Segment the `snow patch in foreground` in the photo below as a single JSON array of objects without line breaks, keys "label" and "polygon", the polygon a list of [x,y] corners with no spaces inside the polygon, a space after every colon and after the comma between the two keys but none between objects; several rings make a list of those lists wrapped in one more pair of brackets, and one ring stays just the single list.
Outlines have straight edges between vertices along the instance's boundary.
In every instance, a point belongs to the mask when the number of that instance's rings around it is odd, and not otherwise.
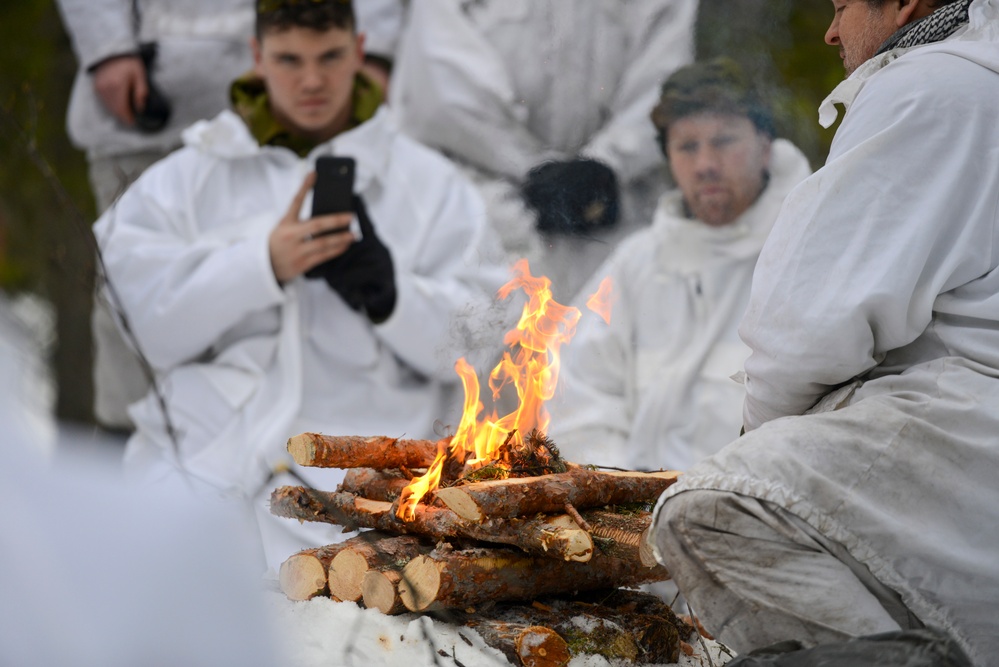
[{"label": "snow patch in foreground", "polygon": [[[279,590],[274,589],[266,593],[268,609],[276,624],[276,634],[281,638],[282,664],[295,667],[506,667],[511,664],[502,653],[486,645],[472,628],[454,626],[414,614],[387,616],[376,610],[364,609],[353,603],[335,602],[327,598],[318,598],[305,602],[289,601]],[[705,640],[704,647],[709,651],[710,661],[700,646],[694,645],[694,656],[681,655],[678,664],[682,667],[705,667],[710,664],[721,665],[733,658],[726,649],[716,642]],[[570,661],[570,667],[621,667],[599,656],[579,656]]]}]

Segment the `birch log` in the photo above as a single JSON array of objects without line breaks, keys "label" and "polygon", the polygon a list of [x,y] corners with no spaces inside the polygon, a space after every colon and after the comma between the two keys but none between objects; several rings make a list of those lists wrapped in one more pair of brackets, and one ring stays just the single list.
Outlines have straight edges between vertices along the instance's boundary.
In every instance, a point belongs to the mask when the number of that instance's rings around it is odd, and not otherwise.
[{"label": "birch log", "polygon": [[377,501],[392,502],[399,498],[402,491],[412,480],[393,470],[378,470],[370,468],[353,468],[348,470],[343,481],[338,488],[338,491],[349,493],[359,497]]},{"label": "birch log", "polygon": [[329,595],[327,572],[330,564],[339,551],[344,548],[342,544],[338,544],[304,550],[292,555],[282,563],[279,572],[279,582],[281,590],[290,600],[301,601],[310,599],[314,597]]},{"label": "birch log", "polygon": [[508,518],[533,514],[562,512],[568,503],[579,509],[622,503],[655,502],[662,492],[676,481],[680,472],[666,471],[649,473],[597,471],[575,466],[565,473],[503,480],[493,480],[437,489],[436,497],[461,517],[471,521],[481,521],[487,518]]},{"label": "birch log", "polygon": [[359,601],[362,597],[362,581],[367,571],[372,568],[383,567],[395,563],[401,568],[416,556],[427,553],[433,549],[433,545],[422,541],[419,537],[410,535],[394,536],[374,531],[369,531],[348,540],[331,561],[328,570],[328,580],[330,593],[342,601]]},{"label": "birch log", "polygon": [[405,522],[397,518],[391,503],[362,499],[347,493],[332,493],[297,487],[282,487],[271,493],[271,512],[279,516],[307,521],[317,521],[355,527],[371,528],[388,533],[427,535],[436,539],[463,538],[515,546],[526,552],[551,559],[585,562],[593,555],[594,547],[591,536],[566,515],[532,517],[527,519],[491,520],[480,523],[472,523],[463,520],[450,510],[417,505],[415,520]]},{"label": "birch log", "polygon": [[583,591],[639,585],[668,578],[666,571],[660,567],[649,568],[631,561],[596,555],[587,563],[563,562],[529,556],[513,550],[500,548],[443,552],[439,550],[413,559],[403,570],[400,594],[405,605],[411,611],[463,609],[489,601],[534,600],[537,596],[574,594]]},{"label": "birch log", "polygon": [[367,437],[353,436],[332,436],[314,433],[303,433],[288,439],[287,450],[298,465],[314,467],[391,469],[404,468],[426,468],[433,462],[438,450],[438,442],[427,440],[409,440],[378,436]]}]

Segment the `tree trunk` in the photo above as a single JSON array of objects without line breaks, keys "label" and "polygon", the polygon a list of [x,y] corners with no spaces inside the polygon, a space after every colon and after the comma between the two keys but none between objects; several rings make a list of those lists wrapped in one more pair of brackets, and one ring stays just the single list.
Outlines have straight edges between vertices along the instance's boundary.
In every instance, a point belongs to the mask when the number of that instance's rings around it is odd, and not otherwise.
[{"label": "tree trunk", "polygon": [[661,567],[647,568],[638,563],[608,557],[597,554],[587,563],[564,562],[528,556],[513,550],[498,548],[445,552],[439,550],[414,559],[404,568],[400,591],[403,602],[410,611],[463,609],[489,601],[532,600],[539,596],[573,594],[577,592],[622,586],[634,586],[667,578],[667,572]]},{"label": "tree trunk", "polygon": [[481,618],[466,624],[479,634],[487,645],[502,652],[512,664],[527,667],[565,667],[572,658],[565,640],[551,628],[515,622],[503,621],[487,618]]},{"label": "tree trunk", "polygon": [[291,600],[299,601],[306,600],[319,596],[329,596],[327,573],[329,566],[333,559],[344,547],[343,543],[305,550],[291,556],[282,563],[279,573],[279,583],[282,591]]},{"label": "tree trunk", "polygon": [[331,523],[345,526],[371,528],[388,533],[425,535],[437,539],[462,538],[515,546],[526,552],[551,559],[584,562],[591,558],[594,548],[592,537],[566,515],[532,517],[528,519],[491,520],[476,524],[464,521],[450,510],[417,505],[415,520],[406,523],[396,517],[393,506],[388,502],[371,501],[345,493],[332,493],[296,487],[282,487],[271,493],[271,512],[279,516],[301,520]]},{"label": "tree trunk", "polygon": [[369,569],[396,564],[401,568],[416,556],[430,552],[434,546],[424,542],[417,536],[394,536],[374,531],[363,533],[343,543],[344,547],[335,556],[330,563],[328,570],[328,581],[330,593],[341,600],[348,601],[359,601],[362,596],[362,580]]},{"label": "tree trunk", "polygon": [[400,472],[389,470],[377,470],[370,468],[354,468],[347,471],[346,475],[338,490],[342,492],[350,493],[359,497],[377,501],[392,502],[398,499],[402,490],[412,481]]},{"label": "tree trunk", "polygon": [[564,511],[566,502],[579,509],[622,503],[655,502],[663,491],[676,481],[680,472],[666,471],[650,473],[626,472],[605,472],[576,467],[565,473],[532,477],[488,481],[437,489],[436,497],[461,517],[471,521],[481,521],[487,518],[506,518]]},{"label": "tree trunk", "polygon": [[488,644],[497,648],[480,629],[480,625],[504,624],[516,627],[544,627],[555,631],[565,642],[572,657],[587,655],[601,655],[609,660],[651,664],[674,664],[679,656],[680,641],[691,636],[693,629],[675,616],[667,604],[654,595],[618,589],[585,595],[583,600],[546,599],[532,604],[502,604],[483,612],[451,612],[454,621],[476,629]]},{"label": "tree trunk", "polygon": [[353,436],[331,436],[314,433],[304,433],[292,437],[288,440],[287,449],[297,464],[310,467],[391,469],[396,468],[426,468],[433,462],[438,450],[438,442],[426,440],[407,440],[378,436],[367,437]]}]

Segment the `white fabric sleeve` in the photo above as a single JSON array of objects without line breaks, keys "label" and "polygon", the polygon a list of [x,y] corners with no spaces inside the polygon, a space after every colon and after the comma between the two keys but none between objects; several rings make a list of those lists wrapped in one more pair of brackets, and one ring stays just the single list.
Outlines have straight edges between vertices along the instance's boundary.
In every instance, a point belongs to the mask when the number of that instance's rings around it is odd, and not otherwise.
[{"label": "white fabric sleeve", "polygon": [[643,0],[625,5],[632,45],[626,61],[630,63],[617,91],[610,120],[589,142],[580,153],[608,163],[625,182],[660,165],[662,160],[650,114],[658,100],[661,84],[677,69],[693,61],[694,53],[694,30],[698,4],[697,0]]},{"label": "white fabric sleeve", "polygon": [[395,59],[404,19],[404,8],[401,0],[363,0],[354,4],[357,17],[358,31],[365,33],[365,50],[367,54],[379,56],[391,60]]},{"label": "white fabric sleeve", "polygon": [[79,63],[83,70],[87,70],[109,57],[118,55],[137,53],[138,49],[137,39],[133,29],[132,0],[58,0],[58,7],[61,13]]},{"label": "white fabric sleeve", "polygon": [[94,229],[112,287],[145,356],[155,368],[166,370],[194,359],[210,351],[229,329],[250,315],[281,304],[286,298],[271,268],[268,241],[273,224],[235,242],[202,237],[188,231],[196,225],[187,218],[189,194],[182,174],[189,166],[173,159],[153,165],[98,221]]},{"label": "white fabric sleeve", "polygon": [[[419,244],[419,251],[411,255],[417,258],[412,266],[395,266],[397,294],[396,308],[386,322],[373,328],[374,333],[406,363],[423,374],[450,382],[455,379],[453,365],[457,357],[443,349],[451,331],[453,318],[466,308],[487,304],[506,277],[497,240],[488,226],[484,204],[473,186],[449,165],[442,182],[420,177],[425,175],[440,179],[438,170],[426,169],[424,174],[413,173],[407,183],[413,205],[413,244]],[[379,221],[372,220],[376,230]]]},{"label": "white fabric sleeve", "polygon": [[462,12],[458,0],[413,0],[410,7],[410,17],[400,48],[390,94],[401,125],[408,134],[429,145],[460,155],[462,159],[487,172],[519,181],[530,168],[551,156],[542,142],[525,128],[526,108],[517,103],[505,63]]},{"label": "white fabric sleeve", "polygon": [[[749,308],[739,333],[753,351],[746,364],[747,377],[744,416],[747,431],[779,417],[802,414],[830,390],[872,369],[891,351],[913,342],[930,325],[938,296],[987,273],[997,230],[971,221],[980,214],[981,197],[972,174],[995,167],[983,161],[993,114],[966,93],[976,85],[987,88],[990,74],[982,67],[982,81],[970,82],[960,59],[941,55],[920,58],[914,54],[893,63],[872,78],[851,107],[836,136],[826,165],[794,190],[788,198],[757,264]],[[938,70],[932,85],[917,85],[930,67]],[[990,193],[993,208],[999,194]]]}]

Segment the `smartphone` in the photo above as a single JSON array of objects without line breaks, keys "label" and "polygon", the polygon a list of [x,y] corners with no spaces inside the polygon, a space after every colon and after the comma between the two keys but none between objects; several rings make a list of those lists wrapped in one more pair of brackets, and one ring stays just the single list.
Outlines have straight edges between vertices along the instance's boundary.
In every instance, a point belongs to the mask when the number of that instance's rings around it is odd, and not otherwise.
[{"label": "smartphone", "polygon": [[312,211],[312,217],[335,213],[352,212],[352,203],[355,172],[355,159],[348,157],[326,156],[317,157],[315,168],[317,176],[313,190]]},{"label": "smartphone", "polygon": [[[316,180],[313,188],[312,217],[329,214],[351,212],[353,208],[353,192],[356,164],[354,158],[324,155],[317,158],[315,166]],[[306,272],[306,277],[312,279],[321,277],[322,271],[320,267],[315,267]],[[332,230],[319,235],[334,233],[338,230]],[[357,226],[352,223],[351,229]]]}]

